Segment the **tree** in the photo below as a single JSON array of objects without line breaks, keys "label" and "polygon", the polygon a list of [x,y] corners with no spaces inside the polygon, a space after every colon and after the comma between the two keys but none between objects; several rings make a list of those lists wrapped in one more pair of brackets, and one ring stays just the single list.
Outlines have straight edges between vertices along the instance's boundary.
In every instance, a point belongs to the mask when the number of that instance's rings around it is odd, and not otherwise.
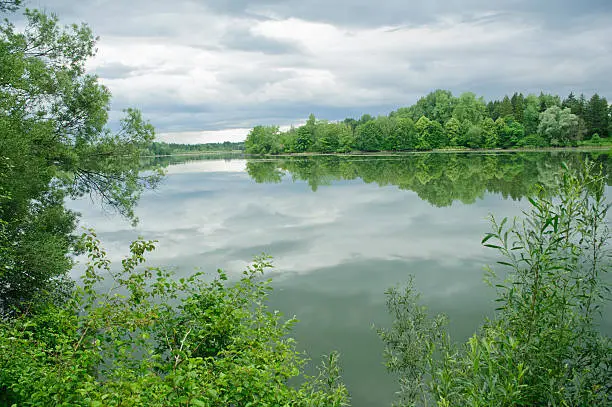
[{"label": "tree", "polygon": [[451,116],[457,100],[450,91],[446,90],[437,89],[423,98],[420,98],[411,110],[412,112],[411,118],[414,120],[418,120],[421,116],[426,116],[428,119],[437,121],[443,125]]},{"label": "tree", "polygon": [[490,118],[485,118],[481,124],[482,133],[482,137],[483,147],[488,149],[497,148],[499,140],[498,136],[497,127],[494,121]]},{"label": "tree", "polygon": [[430,120],[425,116],[421,116],[415,124],[416,132],[417,130],[418,139],[416,147],[417,150],[428,150],[432,148],[430,143],[429,130],[431,124],[431,120]]},{"label": "tree", "polygon": [[[113,132],[107,127],[110,93],[95,77],[85,72],[85,61],[95,53],[95,40],[91,31],[86,25],[63,27],[59,25],[57,17],[34,10],[25,10],[25,30],[20,31],[6,19],[0,26],[0,159],[5,163],[7,173],[0,189],[6,192],[0,203],[0,216],[3,226],[0,255],[0,313],[6,314],[16,307],[20,309],[37,296],[48,294],[72,266],[71,254],[76,215],[62,205],[66,198],[90,194],[98,196],[104,205],[135,221],[134,207],[143,189],[154,185],[161,175],[158,171],[143,177],[139,172],[141,154],[145,152],[154,137],[154,129],[137,110],[129,109],[119,124],[119,132]],[[14,10],[20,1],[4,1],[0,11]]]},{"label": "tree", "polygon": [[588,103],[585,110],[585,118],[587,130],[587,134],[589,137],[597,133],[601,137],[608,137],[608,132],[609,120],[608,111],[609,107],[606,98],[601,98],[596,92],[591,98]]},{"label": "tree", "polygon": [[569,108],[562,109],[557,106],[552,106],[540,114],[540,123],[538,127],[538,134],[545,139],[548,145],[557,146],[565,146],[574,144],[581,139],[579,118],[576,115],[572,114]]},{"label": "tree", "polygon": [[16,11],[21,4],[23,0],[0,0],[0,12],[15,11]]},{"label": "tree", "polygon": [[382,148],[384,140],[384,134],[379,122],[375,120],[370,120],[358,126],[355,131],[356,134],[355,141],[357,148],[362,151],[380,151]]},{"label": "tree", "polygon": [[346,126],[341,127],[340,131],[339,140],[340,143],[338,148],[338,152],[348,152],[353,151],[356,147],[356,142],[354,133],[354,129],[348,125],[344,125]]},{"label": "tree", "polygon": [[525,136],[525,132],[524,128],[518,121],[510,120],[506,121],[500,118],[495,122],[496,126],[496,131],[498,135],[499,143],[502,148],[510,148],[508,147],[519,145]]},{"label": "tree", "polygon": [[400,151],[414,150],[417,147],[418,137],[415,125],[411,118],[401,118],[397,119],[397,125],[395,142],[394,149]]},{"label": "tree", "polygon": [[475,149],[484,147],[483,132],[481,127],[477,125],[470,125],[465,135],[465,146]]},{"label": "tree", "polygon": [[341,136],[345,128],[345,124],[329,123],[321,123],[317,125],[318,133],[316,151],[327,153],[337,152],[340,148]]},{"label": "tree", "polygon": [[[255,126],[248,134],[245,141],[245,151],[249,154],[279,154],[281,151],[281,147],[279,135],[279,128],[276,126]],[[299,135],[299,128],[298,133]]]},{"label": "tree", "polygon": [[382,132],[383,141],[381,146],[381,150],[385,150],[389,151],[394,150],[397,143],[398,132],[397,129],[397,120],[394,118],[386,116],[380,116],[375,119]]},{"label": "tree", "polygon": [[522,124],[524,119],[523,115],[524,113],[524,101],[525,99],[522,93],[514,93],[511,99],[512,108],[513,112],[513,116],[516,121]]},{"label": "tree", "polygon": [[560,107],[561,105],[561,101],[559,96],[557,95],[545,94],[541,92],[538,98],[539,103],[540,107],[539,108],[540,112],[542,112],[549,108],[553,106],[557,106]]},{"label": "tree", "polygon": [[530,94],[526,97],[525,102],[524,119],[523,124],[525,128],[525,135],[531,135],[536,133],[538,128],[539,121],[540,107],[540,103],[538,97]]},{"label": "tree", "polygon": [[484,117],[486,113],[486,106],[482,98],[477,98],[472,92],[467,92],[460,95],[453,110],[452,116],[461,122],[468,121],[473,124],[478,124]]},{"label": "tree", "polygon": [[458,120],[454,118],[450,118],[445,125],[445,129],[446,135],[449,140],[449,145],[456,146],[460,145],[461,131],[461,124]]},{"label": "tree", "polygon": [[513,117],[514,113],[514,111],[512,103],[509,97],[506,94],[503,99],[499,107],[499,116],[503,118]]}]

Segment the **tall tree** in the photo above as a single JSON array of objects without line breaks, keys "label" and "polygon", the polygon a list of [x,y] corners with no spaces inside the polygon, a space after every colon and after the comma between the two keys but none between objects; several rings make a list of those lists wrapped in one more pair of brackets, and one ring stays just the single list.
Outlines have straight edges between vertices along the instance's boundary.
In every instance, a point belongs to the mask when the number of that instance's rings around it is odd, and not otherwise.
[{"label": "tall tree", "polygon": [[578,117],[572,113],[569,108],[561,108],[557,106],[552,106],[540,114],[540,122],[538,128],[538,133],[546,140],[549,145],[556,146],[564,146],[571,145],[582,138],[580,131],[580,125]]},{"label": "tall tree", "polygon": [[522,93],[517,93],[515,92],[512,97],[511,100],[512,107],[514,119],[520,123],[523,123],[524,117],[524,103],[525,99]]},{"label": "tall tree", "polygon": [[504,118],[512,117],[514,113],[514,111],[512,103],[509,97],[506,94],[503,99],[500,105],[499,109],[500,117]]},{"label": "tall tree", "polygon": [[453,110],[452,116],[461,122],[468,121],[473,124],[479,124],[486,114],[486,105],[482,98],[476,98],[475,94],[470,92],[466,92],[461,94]]},{"label": "tall tree", "polygon": [[608,137],[608,129],[609,115],[608,117],[609,108],[607,99],[600,97],[596,92],[589,101],[586,107],[585,118],[588,136],[590,137],[595,134],[597,134],[601,137]]},{"label": "tall tree", "polygon": [[531,135],[536,133],[538,128],[540,108],[540,102],[537,96],[531,94],[526,97],[525,101],[524,116],[524,123],[525,131],[526,135]]},{"label": "tall tree", "polygon": [[[114,133],[107,127],[110,93],[94,76],[85,72],[85,61],[95,53],[95,38],[87,25],[60,27],[57,17],[34,10],[25,10],[25,28],[21,31],[7,19],[0,23],[0,140],[0,160],[5,166],[5,177],[1,179],[0,218],[3,225],[0,254],[0,311],[5,313],[48,291],[60,281],[72,265],[70,252],[74,242],[72,235],[75,225],[76,214],[66,209],[63,204],[65,198],[94,194],[107,206],[135,221],[134,207],[142,190],[158,181],[159,173],[144,178],[139,175],[140,158],[154,137],[154,129],[137,110],[128,109],[119,126],[119,131]],[[18,3],[4,1],[1,11],[13,10]]]}]

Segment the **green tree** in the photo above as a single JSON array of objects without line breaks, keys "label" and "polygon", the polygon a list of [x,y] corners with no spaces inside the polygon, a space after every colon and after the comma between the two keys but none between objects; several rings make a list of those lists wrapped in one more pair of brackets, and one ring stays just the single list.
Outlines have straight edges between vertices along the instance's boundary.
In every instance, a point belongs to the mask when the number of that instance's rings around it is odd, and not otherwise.
[{"label": "green tree", "polygon": [[490,118],[485,118],[481,124],[482,134],[482,139],[483,147],[491,149],[497,147],[499,142],[498,131],[497,127],[494,121]]},{"label": "green tree", "polygon": [[514,93],[511,99],[512,108],[513,112],[513,116],[516,121],[522,124],[524,119],[523,114],[524,116],[524,103],[525,99],[522,93]]},{"label": "green tree", "polygon": [[474,149],[481,148],[484,146],[483,134],[483,130],[480,126],[476,125],[471,125],[465,134],[465,144],[466,146]]},{"label": "green tree", "polygon": [[525,132],[524,128],[518,121],[510,120],[506,121],[500,118],[496,122],[497,132],[499,140],[499,143],[502,148],[508,148],[512,146],[516,146],[521,143],[525,136]]},{"label": "green tree", "polygon": [[514,109],[511,101],[509,97],[506,95],[503,99],[499,107],[499,116],[503,118],[513,117],[514,113]]},{"label": "green tree", "polygon": [[609,106],[606,98],[602,98],[596,92],[591,98],[588,103],[585,110],[585,118],[587,130],[587,134],[589,137],[596,133],[601,137],[608,137],[609,117]]},{"label": "green tree", "polygon": [[456,146],[460,145],[461,131],[461,124],[458,120],[454,118],[450,118],[445,125],[445,129],[446,135],[449,141],[449,145]]},{"label": "green tree", "polygon": [[381,151],[383,146],[384,138],[383,129],[378,121],[374,120],[370,120],[358,126],[355,131],[355,142],[358,149],[362,151]]},{"label": "green tree", "polygon": [[[5,193],[0,204],[0,218],[4,227],[0,264],[0,312],[5,313],[12,307],[20,307],[37,296],[44,295],[57,285],[72,265],[71,253],[76,215],[63,206],[66,197],[78,197],[87,194],[97,195],[104,205],[135,221],[134,207],[143,189],[156,183],[160,176],[159,172],[143,177],[139,172],[141,155],[145,153],[154,137],[154,129],[137,110],[129,109],[119,124],[119,132],[113,132],[107,127],[110,93],[94,76],[85,72],[85,63],[95,52],[95,40],[91,31],[86,25],[59,26],[57,17],[34,10],[25,10],[25,28],[21,31],[7,19],[0,23],[0,151],[0,160],[6,163],[6,176],[0,182]],[[20,3],[4,1],[2,11],[12,10]]]},{"label": "green tree", "polygon": [[562,109],[557,106],[552,106],[540,114],[540,123],[538,129],[538,134],[545,139],[548,144],[554,146],[565,146],[574,144],[581,139],[579,120],[577,116],[571,113],[569,108]]},{"label": "green tree", "polygon": [[416,147],[417,150],[428,150],[432,148],[431,143],[430,145],[429,129],[431,125],[431,121],[425,116],[421,116],[415,124],[415,128],[418,135],[418,139]]},{"label": "green tree", "polygon": [[255,126],[248,134],[245,141],[245,151],[249,154],[276,154],[280,153],[280,149],[281,147],[279,137],[279,130],[277,126]]},{"label": "green tree", "polygon": [[560,107],[561,105],[561,101],[559,95],[545,94],[541,92],[538,98],[539,104],[539,108],[540,112],[542,112],[551,107],[555,106]]},{"label": "green tree", "polygon": [[486,105],[482,98],[476,98],[475,94],[470,92],[461,93],[453,110],[452,116],[461,122],[468,121],[473,124],[479,124],[486,114]]},{"label": "green tree", "polygon": [[394,150],[403,151],[412,150],[416,149],[418,141],[418,137],[415,125],[412,119],[406,117],[402,117],[397,120],[397,125],[395,141]]},{"label": "green tree", "polygon": [[353,151],[356,147],[356,141],[353,127],[345,124],[345,125],[341,127],[340,131],[338,152],[348,152]]},{"label": "green tree", "polygon": [[437,121],[443,125],[450,119],[457,100],[450,91],[438,89],[419,99],[415,105],[411,108],[411,117],[413,120],[417,120],[422,116],[426,116],[428,119]]},{"label": "green tree", "polygon": [[538,128],[539,121],[540,107],[540,103],[538,97],[530,94],[526,97],[525,102],[524,119],[523,124],[525,128],[525,135],[531,135],[536,133]]},{"label": "green tree", "polygon": [[331,123],[321,123],[317,125],[318,132],[317,143],[314,150],[321,152],[328,153],[337,152],[340,148],[342,133],[345,128],[345,124]]}]

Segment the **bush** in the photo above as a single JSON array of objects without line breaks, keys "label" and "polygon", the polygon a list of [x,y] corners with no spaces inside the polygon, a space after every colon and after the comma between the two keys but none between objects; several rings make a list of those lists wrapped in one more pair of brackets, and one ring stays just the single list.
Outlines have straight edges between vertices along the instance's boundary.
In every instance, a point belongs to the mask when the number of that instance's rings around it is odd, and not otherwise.
[{"label": "bush", "polygon": [[507,219],[499,221],[491,217],[493,229],[483,240],[483,244],[499,251],[505,259],[497,263],[510,271],[502,281],[489,268],[488,279],[497,288],[500,307],[494,319],[488,321],[462,346],[454,346],[445,330],[445,317],[428,318],[425,308],[418,304],[418,297],[411,283],[403,290],[395,288],[388,291],[388,307],[394,318],[392,329],[378,331],[386,346],[386,359],[389,370],[400,374],[400,406],[428,405],[449,406],[602,406],[611,404],[612,350],[610,338],[599,335],[595,321],[602,303],[608,299],[609,288],[601,278],[610,268],[609,237],[605,216],[609,207],[604,198],[604,184],[601,174],[595,174],[590,163],[579,171],[566,168],[557,180],[558,194],[546,193],[543,188],[530,201],[532,208],[524,213],[524,219],[509,223]]},{"label": "bush", "polygon": [[[237,283],[229,285],[225,274],[219,270],[217,277],[207,282],[201,274],[176,280],[168,271],[143,266],[145,253],[154,249],[154,242],[139,240],[131,243],[131,255],[122,261],[122,270],[112,272],[110,261],[92,232],[83,236],[82,248],[90,256],[82,287],[76,289],[71,301],[62,306],[51,304],[41,305],[15,319],[2,321],[0,327],[0,405],[39,406],[277,406],[341,406],[347,403],[347,390],[340,381],[337,354],[331,354],[321,368],[319,376],[306,378],[299,388],[288,386],[288,380],[299,376],[306,359],[296,351],[294,341],[288,335],[296,319],[284,321],[279,313],[269,311],[265,304],[270,289],[269,282],[258,278],[270,265],[268,258],[258,258]],[[100,285],[104,280],[102,272],[108,273],[112,288],[100,294]]]}]

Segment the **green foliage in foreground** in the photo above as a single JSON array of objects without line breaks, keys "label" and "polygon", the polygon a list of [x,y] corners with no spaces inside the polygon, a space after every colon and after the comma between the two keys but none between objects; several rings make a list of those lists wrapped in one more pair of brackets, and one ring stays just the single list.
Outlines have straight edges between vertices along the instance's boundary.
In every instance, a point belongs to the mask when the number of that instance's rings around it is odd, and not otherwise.
[{"label": "green foliage in foreground", "polygon": [[[41,305],[16,319],[2,321],[0,328],[0,405],[41,406],[339,406],[347,405],[347,391],[340,381],[337,354],[332,354],[322,363],[319,376],[307,378],[299,388],[288,386],[287,380],[300,376],[305,360],[296,350],[294,341],[288,335],[296,319],[283,321],[280,314],[267,310],[266,299],[270,290],[269,282],[258,278],[270,264],[267,258],[261,258],[248,268],[237,283],[229,285],[223,272],[210,282],[200,274],[177,280],[168,271],[143,266],[144,254],[154,249],[153,242],[139,240],[132,243],[130,256],[124,259],[120,272],[113,271],[105,253],[93,234],[86,234],[82,242],[89,259],[82,287],[76,290],[71,301],[63,306]],[[113,287],[100,294],[104,280],[103,273],[108,275]]]},{"label": "green foliage in foreground", "polygon": [[157,183],[161,174],[155,170],[142,175],[139,170],[140,158],[144,150],[154,138],[154,129],[137,110],[127,109],[115,133],[107,125],[111,94],[94,76],[85,72],[86,61],[95,54],[95,37],[87,25],[61,26],[56,16],[35,10],[25,10],[23,18],[14,23],[4,13],[16,11],[21,1],[0,1],[0,315],[18,312],[40,296],[56,295],[70,286],[65,277],[71,266],[75,239],[74,232],[77,215],[64,206],[65,199],[90,195],[99,197],[102,204],[135,221],[134,207],[143,190]]},{"label": "green foliage in foreground", "polygon": [[602,177],[593,173],[592,166],[587,165],[585,171],[566,170],[557,180],[559,195],[554,200],[543,194],[530,199],[531,209],[525,212],[523,220],[499,221],[492,217],[493,231],[483,239],[483,244],[498,250],[504,258],[499,264],[509,271],[502,281],[489,269],[488,274],[498,291],[499,308],[496,317],[490,320],[461,347],[453,345],[445,329],[445,316],[429,317],[411,284],[403,290],[395,288],[388,291],[388,307],[395,320],[392,329],[378,331],[386,344],[387,368],[399,374],[401,389],[398,406],[436,405],[447,406],[604,406],[612,404],[612,341],[597,332],[596,320],[602,303],[609,299],[609,288],[601,277],[610,269],[609,233],[606,223],[606,216],[609,206],[604,200],[604,185]]}]

